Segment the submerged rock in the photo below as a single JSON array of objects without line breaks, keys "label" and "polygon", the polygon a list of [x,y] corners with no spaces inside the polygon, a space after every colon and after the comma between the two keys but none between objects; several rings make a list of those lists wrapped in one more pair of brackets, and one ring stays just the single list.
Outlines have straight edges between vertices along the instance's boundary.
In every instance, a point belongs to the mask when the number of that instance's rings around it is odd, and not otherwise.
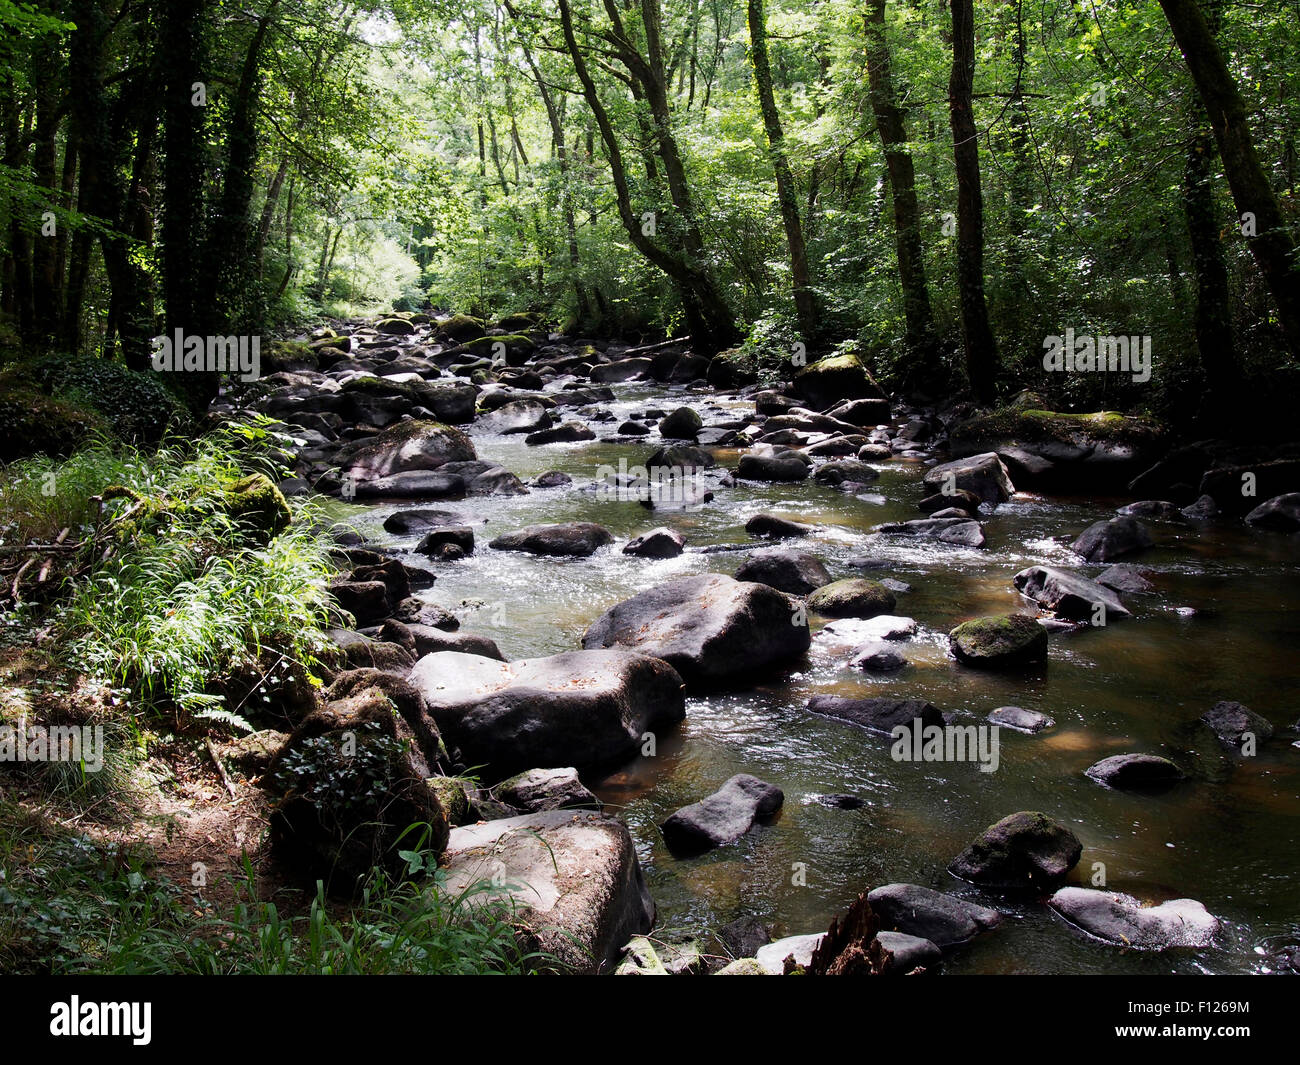
[{"label": "submerged rock", "polygon": [[780,788],[746,774],[738,774],[725,782],[719,790],[706,798],[674,812],[661,826],[665,842],[673,853],[679,855],[695,855],[738,840],[760,820],[771,817],[781,808],[785,796]]},{"label": "submerged rock", "polygon": [[1189,899],[1174,899],[1156,906],[1146,907],[1135,897],[1111,891],[1077,887],[1064,887],[1053,894],[1048,904],[1069,922],[1096,938],[1112,944],[1132,949],[1157,951],[1177,947],[1204,948],[1212,945],[1220,923],[1200,902]]},{"label": "submerged rock", "polygon": [[1266,741],[1274,736],[1274,727],[1268,719],[1237,702],[1221,701],[1201,716],[1200,720],[1212,729],[1224,745],[1240,750],[1247,736],[1253,736],[1256,742]]},{"label": "submerged rock", "polygon": [[810,712],[854,724],[871,732],[888,736],[900,725],[911,729],[915,720],[920,719],[922,728],[933,726],[943,727],[945,723],[943,714],[929,702],[919,699],[897,699],[881,697],[863,699],[830,695],[818,695],[811,698],[806,706]]},{"label": "submerged rock", "polygon": [[1054,727],[1055,721],[1051,718],[1035,711],[1013,706],[998,707],[988,715],[988,720],[997,725],[1032,734]]},{"label": "submerged rock", "polygon": [[1107,757],[1089,767],[1085,772],[1088,777],[1107,786],[1118,789],[1149,790],[1167,788],[1184,779],[1184,775],[1177,765],[1168,759],[1160,756],[1130,753]]},{"label": "submerged rock", "polygon": [[689,685],[697,687],[724,686],[738,681],[751,682],[755,676],[795,659],[810,647],[808,623],[793,599],[765,585],[737,581],[721,574],[706,574],[673,580],[614,606],[593,623],[583,638],[584,648],[627,647],[669,662]]}]

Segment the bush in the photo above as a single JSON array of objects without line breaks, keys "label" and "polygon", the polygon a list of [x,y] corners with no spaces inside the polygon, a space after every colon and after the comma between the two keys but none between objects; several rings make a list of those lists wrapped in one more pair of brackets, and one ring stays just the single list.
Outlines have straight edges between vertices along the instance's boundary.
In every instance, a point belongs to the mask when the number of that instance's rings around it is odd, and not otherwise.
[{"label": "bush", "polygon": [[159,442],[171,426],[187,422],[188,416],[184,403],[166,388],[153,373],[138,373],[110,360],[85,357],[69,358],[54,357],[35,362],[26,373],[47,395],[70,398],[79,406],[96,412],[108,425],[116,436],[125,442],[147,444]]}]

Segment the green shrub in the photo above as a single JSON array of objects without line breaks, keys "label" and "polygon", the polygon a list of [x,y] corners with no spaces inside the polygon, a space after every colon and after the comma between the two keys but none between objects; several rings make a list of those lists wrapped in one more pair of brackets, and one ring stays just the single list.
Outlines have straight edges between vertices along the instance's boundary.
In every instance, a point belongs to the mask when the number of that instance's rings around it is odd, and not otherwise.
[{"label": "green shrub", "polygon": [[129,443],[154,443],[162,439],[169,427],[186,422],[188,417],[183,402],[165,387],[152,372],[140,373],[105,359],[85,357],[70,358],[52,357],[33,364],[26,373],[47,395],[71,398],[80,405],[98,413],[119,439]]}]

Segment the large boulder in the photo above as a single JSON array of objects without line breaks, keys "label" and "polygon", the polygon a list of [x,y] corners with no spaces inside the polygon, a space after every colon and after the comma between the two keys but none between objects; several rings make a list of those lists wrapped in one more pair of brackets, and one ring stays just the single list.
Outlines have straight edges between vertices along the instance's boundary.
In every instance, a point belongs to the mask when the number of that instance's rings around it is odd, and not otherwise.
[{"label": "large boulder", "polygon": [[950,645],[957,659],[964,664],[978,668],[993,669],[1006,669],[1040,665],[1047,661],[1048,641],[1047,630],[1033,617],[1021,613],[977,618],[960,624],[949,633]]},{"label": "large boulder", "polygon": [[892,614],[896,606],[895,594],[881,583],[861,578],[847,578],[827,584],[815,590],[808,598],[808,608],[821,616],[836,618],[869,618],[884,614]]},{"label": "large boulder", "polygon": [[1018,890],[1041,890],[1059,884],[1077,863],[1082,853],[1082,844],[1068,828],[1043,813],[1035,812],[1017,812],[991,825],[954,860],[948,869],[957,877],[983,887]]},{"label": "large boulder", "polygon": [[415,471],[435,471],[450,462],[472,461],[477,458],[473,443],[467,435],[458,429],[435,421],[413,420],[396,424],[372,437],[346,445],[338,452],[335,460],[345,475],[359,484]]},{"label": "large boulder", "polygon": [[1252,526],[1288,533],[1300,532],[1300,493],[1292,492],[1273,497],[1250,511],[1246,516],[1245,521]]},{"label": "large boulder", "polygon": [[1136,553],[1151,547],[1155,542],[1145,527],[1133,517],[1122,516],[1095,523],[1087,528],[1071,545],[1071,549],[1090,562],[1107,562],[1115,558]]},{"label": "large boulder", "polygon": [[436,790],[428,784],[442,755],[440,736],[427,717],[421,692],[400,678],[374,669],[356,669],[339,674],[324,693],[322,703],[300,723],[269,765],[267,778],[278,797],[270,818],[273,843],[311,879],[324,878],[332,890],[346,895],[356,890],[376,865],[396,873],[402,864],[397,848],[410,824],[428,825],[427,847],[439,855],[447,843],[449,826]]},{"label": "large boulder", "polygon": [[1111,589],[1071,571],[1050,567],[1033,566],[1021,571],[1013,577],[1013,584],[1023,595],[1062,618],[1091,624],[1108,622],[1112,617],[1128,617],[1131,613]]},{"label": "large boulder", "polygon": [[863,399],[885,399],[885,393],[858,358],[851,354],[825,357],[806,366],[795,375],[793,382],[794,391],[809,405],[817,410],[824,410],[840,400]]},{"label": "large boulder", "polygon": [[488,772],[497,778],[535,768],[611,766],[636,755],[645,734],[673,726],[685,717],[681,678],[667,662],[620,649],[566,652],[553,656],[506,663],[468,653],[440,652],[422,657],[411,670],[408,680],[424,695],[429,711],[449,743],[458,747],[466,764],[488,766]]},{"label": "large boulder", "polygon": [[765,585],[738,581],[720,574],[704,574],[675,580],[642,593],[609,609],[589,627],[582,642],[585,648],[625,647],[665,660],[693,687],[727,686],[738,681],[751,682],[756,674],[779,666],[803,654],[811,644],[807,621],[793,599]]},{"label": "large boulder", "polygon": [[576,522],[550,525],[534,525],[496,537],[488,544],[491,549],[520,551],[538,555],[565,557],[588,557],[601,547],[613,542],[613,535],[602,526],[587,522]]},{"label": "large boulder", "polygon": [[785,796],[780,788],[746,774],[737,774],[725,782],[719,790],[703,799],[678,810],[668,817],[661,827],[665,842],[673,853],[682,856],[696,855],[739,839],[759,821],[771,817],[781,808]]},{"label": "large boulder", "polygon": [[972,419],[952,429],[949,448],[957,456],[994,452],[1007,465],[1014,480],[1023,487],[1071,490],[1085,489],[1119,491],[1163,454],[1167,446],[1166,433],[1152,421],[1111,412],[1069,414],[1035,409],[1008,408]]},{"label": "large boulder", "polygon": [[788,549],[771,549],[756,552],[739,567],[735,574],[736,580],[764,584],[791,595],[806,595],[831,582],[830,575],[819,559],[807,553]]},{"label": "large boulder", "polygon": [[996,454],[989,452],[957,459],[931,468],[924,476],[924,484],[934,491],[945,494],[951,494],[957,491],[967,491],[978,497],[982,502],[999,503],[1008,500],[1015,490],[1006,467]]},{"label": "large boulder", "polygon": [[1001,914],[994,910],[919,885],[898,883],[880,886],[868,893],[868,901],[884,927],[928,940],[943,949],[968,942],[982,932],[996,927],[1001,922]]},{"label": "large boulder", "polygon": [[454,896],[488,880],[513,904],[511,918],[525,946],[554,958],[562,972],[590,975],[614,969],[627,941],[652,929],[655,911],[627,827],[617,818],[598,812],[557,810],[492,821],[453,829],[440,865],[445,878],[443,890]]},{"label": "large boulder", "polygon": [[1157,951],[1175,947],[1204,948],[1212,945],[1220,923],[1200,902],[1189,899],[1173,899],[1156,906],[1144,906],[1138,899],[1122,893],[1081,887],[1063,887],[1054,893],[1049,900],[1051,907],[1069,922],[1096,938],[1127,949]]}]

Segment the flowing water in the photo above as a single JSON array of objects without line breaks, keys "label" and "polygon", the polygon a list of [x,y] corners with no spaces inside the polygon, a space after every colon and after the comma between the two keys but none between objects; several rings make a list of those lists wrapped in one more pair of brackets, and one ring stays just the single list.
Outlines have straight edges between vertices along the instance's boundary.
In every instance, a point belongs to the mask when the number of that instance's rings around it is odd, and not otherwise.
[{"label": "flowing water", "polygon": [[[1139,561],[1155,573],[1158,595],[1124,597],[1135,616],[1100,629],[1052,635],[1049,666],[1038,676],[996,675],[961,667],[947,654],[947,631],[967,617],[1025,608],[1010,579],[1027,565],[1077,563],[1063,543],[1125,501],[1018,495],[985,523],[988,545],[978,550],[870,533],[881,522],[918,518],[924,464],[896,459],[876,464],[881,478],[859,497],[812,484],[719,488],[711,503],[683,510],[650,512],[634,501],[609,501],[586,489],[600,465],[640,464],[657,444],[589,442],[528,448],[521,438],[471,432],[481,457],[501,463],[526,481],[552,469],[570,473],[573,486],[445,504],[476,526],[477,552],[460,562],[436,565],[437,585],[421,596],[457,612],[464,631],[492,636],[508,658],[538,657],[578,648],[585,628],[609,606],[666,580],[706,571],[734,573],[748,552],[701,553],[690,548],[753,543],[742,527],[758,511],[772,511],[819,526],[796,546],[821,557],[834,577],[891,577],[910,585],[895,612],[917,619],[920,631],[902,647],[912,664],[902,673],[875,677],[847,668],[848,646],[816,633],[805,661],[747,691],[688,697],[686,722],[655,753],[592,785],[601,799],[627,819],[657,907],[660,931],[699,931],[751,914],[777,923],[779,935],[821,931],[861,891],[889,882],[916,882],[993,905],[1008,915],[1001,929],[946,957],[945,971],[985,973],[1240,972],[1266,969],[1262,945],[1300,935],[1300,752],[1296,744],[1295,654],[1300,644],[1300,576],[1296,539],[1232,526],[1192,527],[1150,522],[1159,544]],[[1085,846],[1071,882],[1087,884],[1103,862],[1106,886],[1152,902],[1179,897],[1196,898],[1223,921],[1222,949],[1141,954],[1093,942],[1037,902],[987,896],[947,874],[946,865],[987,825],[1017,810],[1042,810],[1069,825]],[[818,693],[920,697],[974,725],[999,705],[1022,705],[1055,718],[1055,727],[1034,737],[1002,728],[999,768],[987,774],[975,763],[895,763],[888,739],[806,711],[807,698]],[[731,845],[687,861],[670,856],[656,827],[671,811],[705,796],[739,771],[779,785],[786,795],[781,816]],[[527,524],[594,520],[618,539],[589,559],[564,560],[486,549],[488,538]],[[1101,757],[1129,751],[1166,754],[1188,770],[1190,779],[1162,795],[1133,794],[1099,787],[1082,772]],[[1195,719],[1220,699],[1238,700],[1268,717],[1280,731],[1254,758],[1230,757]],[[609,430],[633,412],[691,404],[711,422],[752,412],[752,402],[644,385],[622,385]],[[660,524],[686,536],[688,552],[668,561],[624,556],[621,542]],[[390,505],[355,512],[353,526],[375,540],[411,546],[381,529]],[[829,808],[816,797],[847,792],[865,801],[858,809]],[[886,565],[868,574],[848,564],[863,555]],[[735,453],[716,451],[719,464],[735,466]]]}]

